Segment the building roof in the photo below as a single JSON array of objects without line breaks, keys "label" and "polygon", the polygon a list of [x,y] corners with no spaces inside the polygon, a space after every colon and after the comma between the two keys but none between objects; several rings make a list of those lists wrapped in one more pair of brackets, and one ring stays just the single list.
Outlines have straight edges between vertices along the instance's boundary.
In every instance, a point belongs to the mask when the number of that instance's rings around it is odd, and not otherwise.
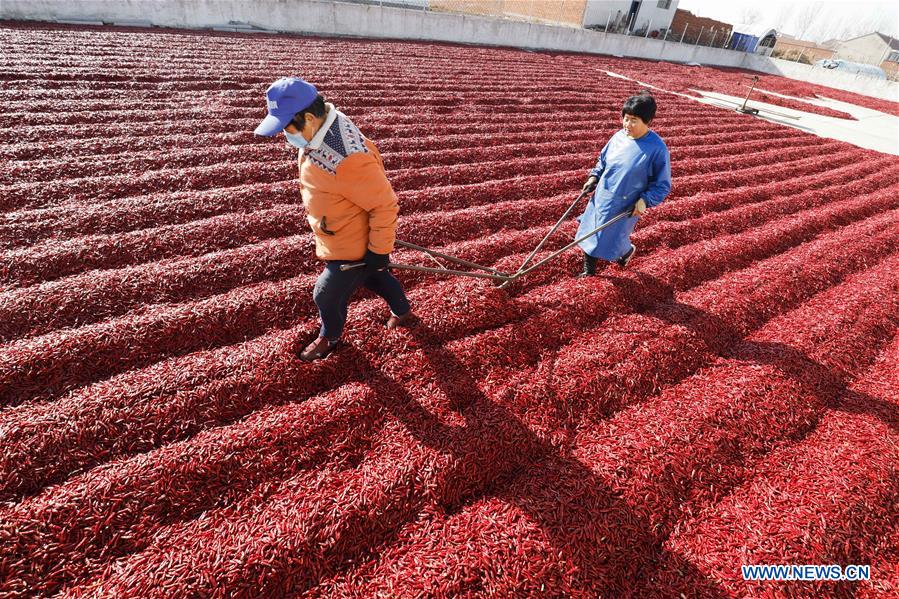
[{"label": "building roof", "polygon": [[810,41],[803,40],[790,36],[782,35],[778,34],[778,41],[782,40],[786,44],[792,46],[797,46],[822,49],[828,50],[832,50],[832,48]]},{"label": "building roof", "polygon": [[882,41],[887,44],[890,48],[895,50],[899,50],[899,40],[890,36],[877,32],[870,33],[859,36],[841,41],[844,43],[872,36],[877,36]]},{"label": "building roof", "polygon": [[883,34],[879,32],[875,32],[883,41],[889,45],[892,50],[899,50],[899,40],[890,36]]},{"label": "building roof", "polygon": [[733,24],[733,33],[739,33],[753,36],[761,39],[768,35],[778,35],[775,29],[764,25],[752,24]]}]

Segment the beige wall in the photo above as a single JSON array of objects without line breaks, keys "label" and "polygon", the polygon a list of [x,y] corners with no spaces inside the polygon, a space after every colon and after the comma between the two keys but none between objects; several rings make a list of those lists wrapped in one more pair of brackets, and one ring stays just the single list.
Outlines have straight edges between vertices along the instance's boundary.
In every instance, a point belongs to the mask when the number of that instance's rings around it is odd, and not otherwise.
[{"label": "beige wall", "polygon": [[582,25],[587,0],[430,0],[429,6],[432,10],[489,16],[505,17],[559,23],[578,26]]},{"label": "beige wall", "polygon": [[876,33],[859,38],[843,42],[839,45],[834,57],[853,62],[875,65],[879,65],[887,56],[888,45]]},{"label": "beige wall", "polygon": [[800,55],[808,59],[811,64],[818,60],[834,58],[834,51],[830,49],[814,46],[810,46],[804,43],[797,43],[790,40],[778,39],[774,49],[774,55],[789,60],[797,60]]}]

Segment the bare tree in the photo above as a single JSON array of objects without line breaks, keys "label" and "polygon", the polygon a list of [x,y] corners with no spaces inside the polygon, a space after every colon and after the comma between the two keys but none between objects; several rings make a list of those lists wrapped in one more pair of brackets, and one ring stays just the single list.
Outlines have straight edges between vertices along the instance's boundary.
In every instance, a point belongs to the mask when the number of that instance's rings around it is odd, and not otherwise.
[{"label": "bare tree", "polygon": [[873,14],[868,14],[863,17],[859,18],[844,25],[840,39],[845,40],[850,39],[876,31],[880,23],[880,19],[879,15]]},{"label": "bare tree", "polygon": [[830,18],[824,20],[819,29],[818,41],[835,40],[844,40],[849,26],[842,20],[830,17]]},{"label": "bare tree", "polygon": [[823,2],[800,2],[795,5],[783,4],[780,8],[775,24],[805,40],[821,42],[832,39],[845,40],[877,31],[895,29],[895,18],[887,11],[865,9],[863,5],[857,10],[848,13],[844,10],[839,10]]},{"label": "bare tree", "polygon": [[821,13],[822,3],[814,2],[805,2],[797,7],[796,15],[794,21],[796,24],[797,38],[801,39],[805,39],[806,34],[813,29]]},{"label": "bare tree", "polygon": [[740,21],[742,24],[751,25],[758,23],[761,19],[761,14],[758,10],[750,8],[743,8]]},{"label": "bare tree", "polygon": [[777,14],[775,18],[775,23],[782,27],[782,26],[790,21],[795,6],[791,3],[779,3],[779,6]]}]

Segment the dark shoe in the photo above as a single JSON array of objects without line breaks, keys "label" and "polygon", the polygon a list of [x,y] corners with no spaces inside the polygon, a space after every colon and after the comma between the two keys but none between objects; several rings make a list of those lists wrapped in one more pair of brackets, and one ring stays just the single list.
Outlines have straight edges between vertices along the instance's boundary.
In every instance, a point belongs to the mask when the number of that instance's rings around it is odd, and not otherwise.
[{"label": "dark shoe", "polygon": [[418,325],[419,321],[418,317],[411,311],[401,316],[391,315],[390,319],[386,322],[386,329],[407,328],[413,328]]},{"label": "dark shoe", "polygon": [[312,361],[324,358],[334,350],[339,345],[339,340],[333,340],[320,336],[308,345],[299,355],[300,359],[304,361]]},{"label": "dark shoe", "polygon": [[596,267],[598,259],[584,253],[583,258],[583,264],[582,271],[575,276],[581,278],[587,277],[595,275],[596,271]]},{"label": "dark shoe", "polygon": [[626,268],[629,263],[633,257],[636,251],[636,247],[633,245],[631,245],[630,250],[622,256],[616,260],[616,264],[621,268]]}]

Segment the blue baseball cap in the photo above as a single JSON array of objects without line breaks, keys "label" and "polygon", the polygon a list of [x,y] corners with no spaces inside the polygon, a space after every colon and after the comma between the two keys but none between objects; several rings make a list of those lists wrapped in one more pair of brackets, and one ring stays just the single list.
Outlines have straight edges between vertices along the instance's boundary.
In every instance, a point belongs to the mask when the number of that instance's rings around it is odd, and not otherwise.
[{"label": "blue baseball cap", "polygon": [[290,122],[296,113],[310,106],[318,95],[317,89],[311,84],[300,78],[286,77],[273,82],[266,91],[266,100],[269,113],[253,132],[257,135],[273,136],[282,131]]}]

